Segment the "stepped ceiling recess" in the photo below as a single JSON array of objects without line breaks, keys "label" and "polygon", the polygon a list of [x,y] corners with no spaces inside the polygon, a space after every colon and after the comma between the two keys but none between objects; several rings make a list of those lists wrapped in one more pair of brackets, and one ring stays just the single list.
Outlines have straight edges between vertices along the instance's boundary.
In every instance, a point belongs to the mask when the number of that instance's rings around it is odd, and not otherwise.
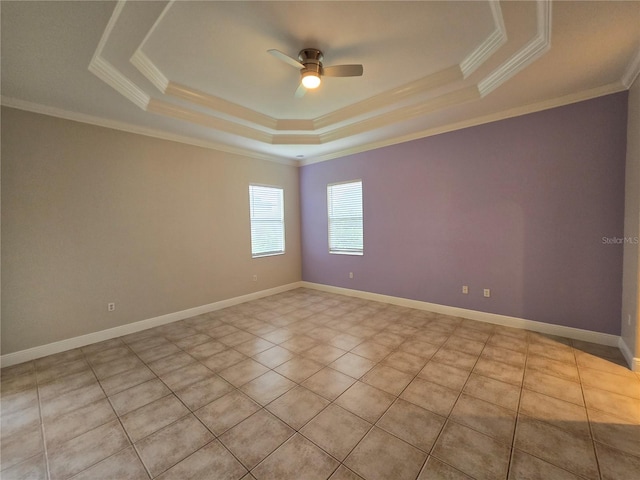
[{"label": "stepped ceiling recess", "polygon": [[[2,104],[18,108],[256,157],[296,164],[311,163],[629,89],[640,69],[640,1],[602,2],[395,1],[261,2],[225,1],[1,2]],[[324,65],[363,64],[365,73],[360,77],[323,77],[321,86],[299,98],[293,97],[300,81],[300,72],[266,52],[273,48],[295,58],[303,48],[318,48],[324,53]]]}]

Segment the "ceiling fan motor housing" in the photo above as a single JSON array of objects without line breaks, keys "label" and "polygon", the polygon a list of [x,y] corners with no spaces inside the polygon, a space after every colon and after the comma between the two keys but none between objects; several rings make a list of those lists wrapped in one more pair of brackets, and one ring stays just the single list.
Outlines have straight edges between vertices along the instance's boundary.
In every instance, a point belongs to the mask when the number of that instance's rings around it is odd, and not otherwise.
[{"label": "ceiling fan motor housing", "polygon": [[322,63],[324,56],[320,50],[313,48],[305,48],[300,51],[297,60],[278,50],[274,49],[268,50],[268,53],[291,66],[299,70],[301,78],[299,86],[295,94],[296,99],[302,97],[307,89],[316,89],[321,83],[321,77],[325,75],[332,77],[351,77],[362,76],[363,72],[363,65],[336,65],[330,66],[325,69]]},{"label": "ceiling fan motor housing", "polygon": [[298,58],[300,62],[304,64],[309,61],[315,61],[315,63],[320,63],[323,59],[323,54],[320,50],[312,48],[302,49],[299,53]]},{"label": "ceiling fan motor housing", "polygon": [[304,77],[305,74],[312,73],[320,77],[323,73],[322,62],[323,58],[323,54],[320,50],[311,48],[307,48],[300,51],[298,57],[299,61],[303,64],[305,68],[301,72]]}]

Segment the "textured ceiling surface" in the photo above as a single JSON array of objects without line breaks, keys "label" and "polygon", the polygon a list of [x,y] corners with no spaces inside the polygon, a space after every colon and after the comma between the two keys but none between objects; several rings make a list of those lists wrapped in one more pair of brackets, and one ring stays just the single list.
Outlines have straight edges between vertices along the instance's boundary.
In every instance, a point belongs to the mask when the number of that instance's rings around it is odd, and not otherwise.
[{"label": "textured ceiling surface", "polygon": [[[2,2],[2,104],[267,159],[297,163],[313,162],[628,89],[640,70],[640,2],[550,2],[541,0],[525,2],[474,1],[308,2],[123,1],[119,2]],[[295,58],[302,48],[318,48],[324,52],[324,65],[363,64],[365,73],[360,77],[342,78],[324,77],[321,86],[300,98],[294,97],[301,73],[266,52],[275,48]]]}]

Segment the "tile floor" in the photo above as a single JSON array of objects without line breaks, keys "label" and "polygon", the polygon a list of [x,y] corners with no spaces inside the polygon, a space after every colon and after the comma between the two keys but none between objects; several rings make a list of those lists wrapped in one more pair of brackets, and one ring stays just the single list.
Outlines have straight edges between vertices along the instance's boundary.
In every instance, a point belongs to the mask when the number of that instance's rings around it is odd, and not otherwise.
[{"label": "tile floor", "polygon": [[617,349],[317,291],[299,289],[1,370],[2,416],[1,479],[214,479],[340,480],[509,479],[640,479],[640,376],[626,368]]}]

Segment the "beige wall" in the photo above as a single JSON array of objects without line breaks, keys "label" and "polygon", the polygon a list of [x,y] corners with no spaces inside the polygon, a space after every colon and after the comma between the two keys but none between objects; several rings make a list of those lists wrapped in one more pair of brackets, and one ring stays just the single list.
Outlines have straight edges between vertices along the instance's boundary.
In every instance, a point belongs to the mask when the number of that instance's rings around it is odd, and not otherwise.
[{"label": "beige wall", "polygon": [[[626,179],[625,190],[625,215],[624,234],[627,239],[638,239],[640,235],[640,78],[637,78],[629,92],[626,167],[625,175]],[[624,244],[623,269],[622,333],[623,339],[635,357],[640,357],[640,310],[639,306],[640,296],[640,245],[630,242]]]},{"label": "beige wall", "polygon": [[[12,109],[2,108],[2,354],[9,353],[294,282],[301,280],[298,168]],[[285,187],[286,255],[251,259],[248,195],[248,184],[253,182]],[[107,313],[107,302],[116,302],[116,312]],[[253,273],[258,275],[258,282],[252,282]]]}]

